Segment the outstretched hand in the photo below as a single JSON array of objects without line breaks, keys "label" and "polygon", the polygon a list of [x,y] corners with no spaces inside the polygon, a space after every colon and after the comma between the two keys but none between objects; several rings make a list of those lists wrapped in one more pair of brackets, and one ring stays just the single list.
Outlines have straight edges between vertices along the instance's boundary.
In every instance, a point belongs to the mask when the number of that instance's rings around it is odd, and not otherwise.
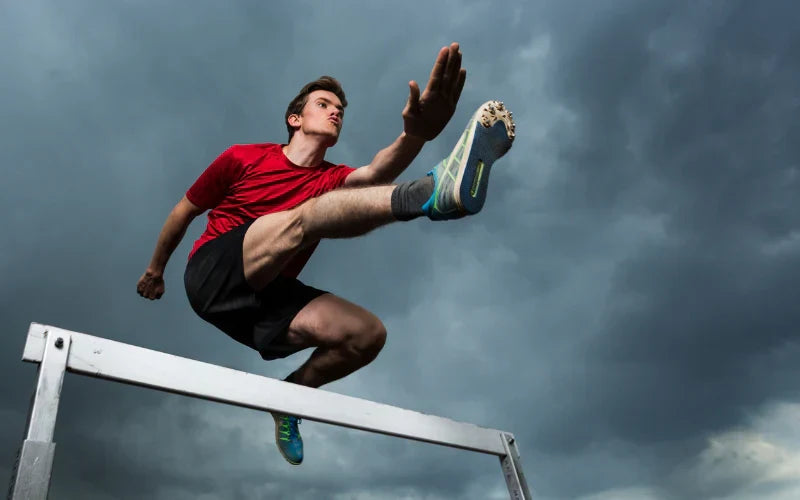
[{"label": "outstretched hand", "polygon": [[138,281],[137,286],[137,291],[140,296],[151,300],[160,299],[165,290],[163,276],[150,270],[147,270]]},{"label": "outstretched hand", "polygon": [[458,101],[465,82],[466,70],[461,68],[461,54],[458,43],[453,43],[448,47],[444,47],[440,50],[424,92],[420,95],[419,85],[414,81],[409,82],[410,93],[408,101],[402,113],[405,133],[428,141],[434,139],[444,128],[454,113]]}]

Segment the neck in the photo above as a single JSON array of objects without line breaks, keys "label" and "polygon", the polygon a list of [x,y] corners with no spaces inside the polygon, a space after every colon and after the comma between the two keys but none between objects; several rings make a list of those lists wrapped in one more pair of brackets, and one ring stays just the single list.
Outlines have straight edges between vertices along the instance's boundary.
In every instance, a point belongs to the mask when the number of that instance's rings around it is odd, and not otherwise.
[{"label": "neck", "polygon": [[322,163],[328,146],[325,145],[308,137],[296,132],[290,141],[289,144],[283,147],[283,152],[290,161],[296,165],[304,167],[315,167]]}]

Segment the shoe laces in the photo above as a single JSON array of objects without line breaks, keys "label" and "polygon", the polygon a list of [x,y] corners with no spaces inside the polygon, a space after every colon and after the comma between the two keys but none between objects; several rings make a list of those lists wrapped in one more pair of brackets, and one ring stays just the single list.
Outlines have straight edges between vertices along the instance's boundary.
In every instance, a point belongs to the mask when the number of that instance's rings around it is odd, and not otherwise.
[{"label": "shoe laces", "polygon": [[289,441],[296,439],[299,435],[299,430],[298,426],[303,421],[300,418],[292,416],[284,416],[281,418],[280,431],[281,435],[282,435],[281,439]]}]

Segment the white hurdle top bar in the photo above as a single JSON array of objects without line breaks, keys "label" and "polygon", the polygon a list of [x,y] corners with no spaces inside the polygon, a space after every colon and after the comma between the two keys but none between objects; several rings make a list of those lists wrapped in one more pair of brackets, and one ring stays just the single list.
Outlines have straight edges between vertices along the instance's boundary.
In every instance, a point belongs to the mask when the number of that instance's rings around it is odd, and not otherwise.
[{"label": "white hurdle top bar", "polygon": [[506,440],[513,442],[513,434],[352,397],[294,384],[89,335],[40,324],[31,323],[23,356],[24,361],[42,363],[47,338],[63,337],[65,342],[70,340],[66,368],[70,372],[132,384],[238,406],[293,415],[310,420],[399,437],[490,454],[503,457],[508,453]]}]

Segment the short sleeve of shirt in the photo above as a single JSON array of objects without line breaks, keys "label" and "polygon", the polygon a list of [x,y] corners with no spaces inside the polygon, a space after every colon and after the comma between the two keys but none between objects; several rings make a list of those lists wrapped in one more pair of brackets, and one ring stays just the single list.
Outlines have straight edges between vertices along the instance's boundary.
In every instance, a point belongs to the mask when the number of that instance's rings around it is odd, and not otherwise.
[{"label": "short sleeve of shirt", "polygon": [[342,186],[348,175],[357,169],[343,164],[339,165],[336,165],[328,171],[328,175],[326,176],[325,189],[326,191],[336,189]]},{"label": "short sleeve of shirt", "polygon": [[241,162],[235,157],[235,146],[231,146],[212,162],[189,189],[186,194],[188,200],[199,207],[205,209],[215,208],[225,197],[231,184],[235,182],[241,170]]}]

